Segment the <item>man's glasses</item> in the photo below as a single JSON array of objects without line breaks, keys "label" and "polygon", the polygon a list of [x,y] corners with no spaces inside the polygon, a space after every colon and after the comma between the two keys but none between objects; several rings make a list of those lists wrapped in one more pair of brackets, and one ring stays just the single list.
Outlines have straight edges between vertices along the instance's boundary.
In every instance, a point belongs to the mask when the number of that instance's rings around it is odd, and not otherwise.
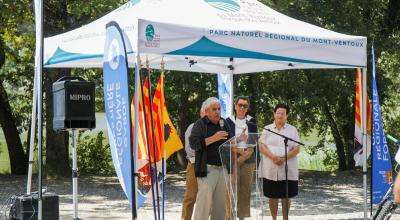
[{"label": "man's glasses", "polygon": [[247,109],[249,106],[247,104],[243,104],[239,103],[238,106],[239,108],[243,108]]}]

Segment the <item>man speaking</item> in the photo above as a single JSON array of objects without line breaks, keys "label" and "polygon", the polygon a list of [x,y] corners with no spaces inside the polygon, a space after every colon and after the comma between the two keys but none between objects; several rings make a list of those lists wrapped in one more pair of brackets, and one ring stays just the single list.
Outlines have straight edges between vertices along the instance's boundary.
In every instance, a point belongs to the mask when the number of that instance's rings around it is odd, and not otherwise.
[{"label": "man speaking", "polygon": [[191,146],[195,151],[195,174],[197,178],[198,190],[193,220],[200,220],[209,219],[212,220],[219,220],[224,219],[225,215],[226,184],[225,185],[223,168],[220,157],[219,150],[219,146],[231,137],[233,136],[226,120],[221,118],[220,103],[218,99],[214,97],[210,97],[205,102],[205,114],[206,116],[196,121],[193,127],[189,141]]}]

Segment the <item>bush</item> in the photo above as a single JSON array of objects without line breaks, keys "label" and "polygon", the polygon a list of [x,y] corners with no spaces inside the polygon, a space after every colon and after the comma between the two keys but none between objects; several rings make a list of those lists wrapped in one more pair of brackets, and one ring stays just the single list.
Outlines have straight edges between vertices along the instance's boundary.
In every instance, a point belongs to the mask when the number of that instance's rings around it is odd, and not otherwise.
[{"label": "bush", "polygon": [[112,161],[111,151],[109,145],[110,144],[104,144],[105,138],[101,130],[95,137],[87,136],[83,136],[81,132],[78,137],[77,150],[77,158],[78,168],[80,173],[85,174],[106,175],[115,174],[114,167]]}]

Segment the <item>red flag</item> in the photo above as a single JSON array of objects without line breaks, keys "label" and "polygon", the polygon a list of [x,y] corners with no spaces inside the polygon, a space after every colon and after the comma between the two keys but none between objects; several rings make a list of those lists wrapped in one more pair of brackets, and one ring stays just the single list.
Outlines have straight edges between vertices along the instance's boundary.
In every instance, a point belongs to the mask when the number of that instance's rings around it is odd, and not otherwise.
[{"label": "red flag", "polygon": [[[138,142],[137,157],[136,157],[138,161],[138,170],[143,167],[147,163],[148,159],[147,152],[147,140],[145,132],[145,127],[144,120],[145,120],[143,108],[142,97],[141,99],[142,94],[140,90],[139,92],[139,96],[138,119]],[[133,96],[131,106],[132,112],[131,110],[132,126],[132,132],[134,132],[134,119],[135,121],[134,112],[134,98]],[[134,143],[134,140],[131,142]]]},{"label": "red flag", "polygon": [[162,107],[164,106],[164,99],[163,78],[163,74],[161,74],[160,77],[154,96],[152,105],[153,111],[154,128],[155,142],[156,148],[158,149],[157,154],[157,158],[159,162],[162,158],[163,156],[164,136],[164,124]]},{"label": "red flag", "polygon": [[[355,152],[353,157],[354,157],[356,167],[357,166],[362,166],[363,162],[363,158],[362,135],[362,130],[361,126],[362,118],[361,114],[362,104],[362,95],[361,95],[363,91],[362,86],[362,76],[361,71],[358,67],[356,70],[356,90],[355,113],[355,132],[354,145],[355,149],[354,150]],[[369,97],[367,95],[367,103],[368,101],[366,114],[367,116],[367,158],[370,156],[371,150],[371,105]]]}]

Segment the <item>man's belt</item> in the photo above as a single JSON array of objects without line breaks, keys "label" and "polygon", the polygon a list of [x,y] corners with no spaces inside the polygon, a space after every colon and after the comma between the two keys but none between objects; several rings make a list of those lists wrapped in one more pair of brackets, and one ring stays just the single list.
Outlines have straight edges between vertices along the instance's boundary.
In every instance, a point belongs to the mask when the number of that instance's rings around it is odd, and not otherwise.
[{"label": "man's belt", "polygon": [[212,168],[220,169],[224,167],[221,165],[214,165],[208,164],[206,165]]}]

